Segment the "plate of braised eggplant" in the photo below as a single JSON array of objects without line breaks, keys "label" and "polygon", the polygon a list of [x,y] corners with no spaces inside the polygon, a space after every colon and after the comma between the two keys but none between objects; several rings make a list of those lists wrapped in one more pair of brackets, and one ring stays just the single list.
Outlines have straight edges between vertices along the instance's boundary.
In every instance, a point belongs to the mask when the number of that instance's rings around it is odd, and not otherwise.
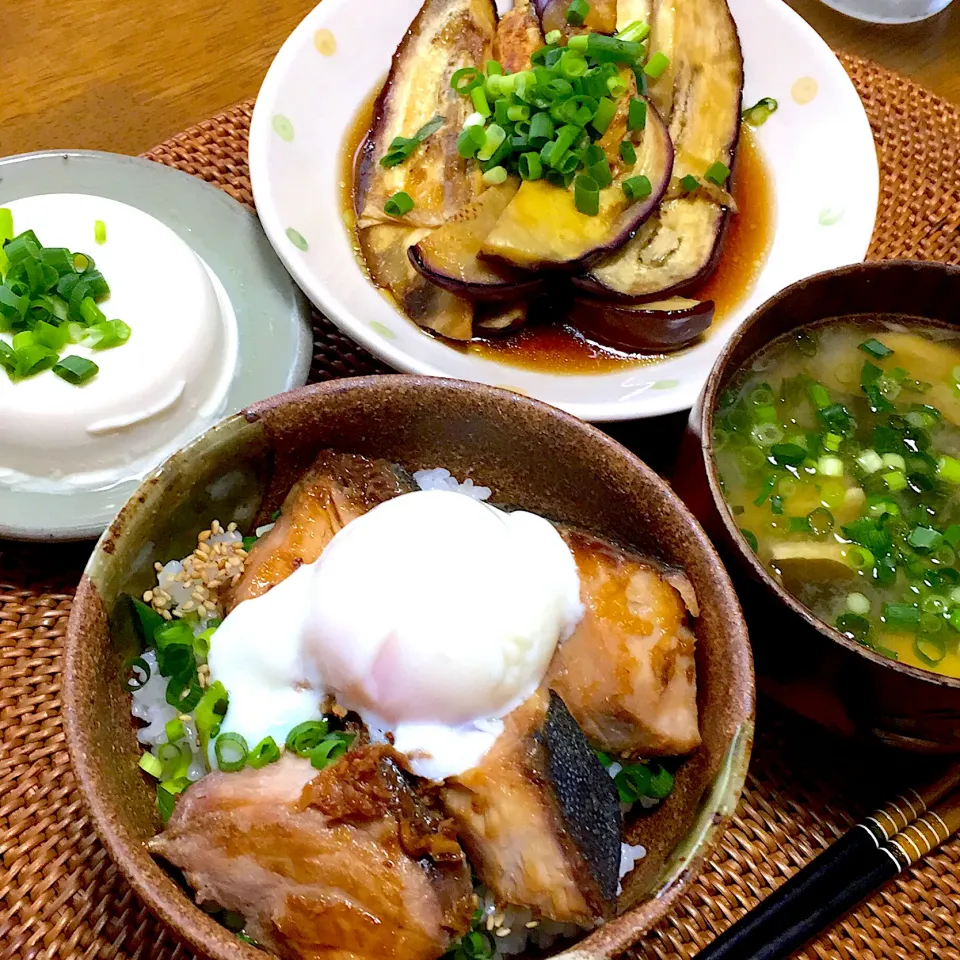
[{"label": "plate of braised eggplant", "polygon": [[661,415],[691,407],[721,349],[741,321],[775,292],[806,276],[864,258],[874,228],[879,186],[875,146],[861,102],[840,63],[815,31],[778,0],[397,0],[324,0],[299,26],[278,53],[261,90],[251,127],[250,168],[256,204],[269,239],[305,294],[346,334],[398,370],[507,386],[596,422]]}]

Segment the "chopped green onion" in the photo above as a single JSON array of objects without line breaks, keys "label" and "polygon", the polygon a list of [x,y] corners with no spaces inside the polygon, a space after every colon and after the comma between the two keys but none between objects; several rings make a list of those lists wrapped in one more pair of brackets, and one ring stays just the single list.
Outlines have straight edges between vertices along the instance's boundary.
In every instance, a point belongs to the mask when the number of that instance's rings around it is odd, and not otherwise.
[{"label": "chopped green onion", "polygon": [[194,715],[202,745],[205,751],[207,742],[216,735],[228,708],[229,698],[226,689],[221,681],[215,681],[204,692],[202,698],[195,708]]},{"label": "chopped green onion", "polygon": [[772,98],[767,97],[762,99],[756,104],[751,107],[745,109],[742,114],[742,119],[751,126],[756,127],[763,125],[766,121],[778,108],[778,101]]},{"label": "chopped green onion", "polygon": [[525,105],[515,105],[507,107],[507,116],[509,121],[515,123],[519,123],[530,119],[530,108]]},{"label": "chopped green onion", "polygon": [[392,142],[387,153],[380,161],[381,166],[388,168],[396,166],[408,159],[419,145],[444,125],[446,121],[442,115],[438,115],[420,128],[412,138],[396,137]]},{"label": "chopped green onion", "polygon": [[95,241],[99,246],[105,244],[107,237],[106,224],[101,220],[95,220],[95,229],[94,233]]},{"label": "chopped green onion", "polygon": [[876,339],[872,338],[858,345],[859,349],[875,359],[882,359],[895,352]]},{"label": "chopped green onion", "polygon": [[286,748],[301,757],[306,757],[321,743],[328,733],[329,727],[327,721],[306,721],[290,729],[285,742]]},{"label": "chopped green onion", "polygon": [[175,798],[173,794],[162,785],[157,787],[157,795],[156,806],[159,813],[164,824],[168,823],[173,812],[175,804]]},{"label": "chopped green onion", "polygon": [[402,217],[414,209],[415,204],[412,198],[405,192],[402,191],[395,194],[385,202],[384,210],[389,216],[397,218]]},{"label": "chopped green onion", "polygon": [[547,33],[545,37],[545,42],[549,45],[555,45],[559,43],[563,36],[562,32],[559,30],[554,30]]},{"label": "chopped green onion", "polygon": [[848,611],[859,616],[867,616],[870,612],[871,608],[871,604],[868,598],[862,593],[855,592],[848,595],[846,599],[846,606]]},{"label": "chopped green onion", "polygon": [[522,179],[531,181],[540,179],[543,174],[542,162],[538,153],[529,152],[522,155],[519,162],[519,172]]},{"label": "chopped green onion", "polygon": [[908,484],[906,476],[901,471],[894,471],[884,476],[884,481],[888,489],[892,492],[898,492],[907,488]]},{"label": "chopped green onion", "polygon": [[458,138],[457,147],[460,156],[466,158],[473,158],[485,141],[485,132],[481,119],[481,125],[471,125],[464,128]]},{"label": "chopped green onion", "polygon": [[644,74],[653,79],[659,79],[669,66],[670,61],[668,57],[663,53],[659,51],[653,54],[644,68]]},{"label": "chopped green onion", "polygon": [[884,603],[882,610],[883,620],[890,626],[894,628],[903,628],[907,629],[918,626],[920,621],[920,609],[912,604],[900,603]]},{"label": "chopped green onion", "polygon": [[755,553],[757,552],[759,548],[756,536],[749,530],[742,528],[741,527],[740,532]]},{"label": "chopped green onion", "polygon": [[506,132],[503,127],[495,123],[489,126],[486,131],[484,143],[477,154],[477,159],[481,161],[487,161],[492,159],[494,155],[500,148],[506,138]]},{"label": "chopped green onion", "polygon": [[582,26],[590,12],[591,8],[587,0],[572,0],[566,12],[566,22],[575,26]]},{"label": "chopped green onion", "polygon": [[585,175],[579,175],[574,182],[575,204],[578,211],[588,216],[595,216],[599,214],[600,200],[600,186],[593,177]]},{"label": "chopped green onion", "polygon": [[605,133],[609,127],[617,111],[617,107],[613,100],[606,98],[601,98],[599,102],[591,124],[601,135]]},{"label": "chopped green onion", "polygon": [[913,644],[915,652],[919,659],[929,666],[937,666],[947,655],[946,641],[940,638],[920,635],[914,638]]},{"label": "chopped green onion", "polygon": [[731,172],[729,168],[721,162],[717,161],[708,168],[705,174],[705,179],[710,182],[722,187],[730,176]]},{"label": "chopped green onion", "polygon": [[855,544],[848,548],[846,557],[848,565],[855,570],[867,570],[873,567],[876,559],[872,551],[861,545]]},{"label": "chopped green onion", "polygon": [[126,665],[125,672],[129,674],[124,681],[124,689],[128,692],[133,692],[140,689],[149,681],[151,674],[151,670],[149,664],[142,657],[136,657]]},{"label": "chopped green onion", "polygon": [[203,691],[198,682],[195,667],[192,675],[184,676],[171,676],[166,691],[166,702],[182,713],[189,713],[198,705],[203,695]]},{"label": "chopped green onion", "polygon": [[628,120],[627,127],[629,131],[636,131],[645,129],[647,120],[647,114],[648,106],[646,100],[635,97],[631,99],[628,111]]},{"label": "chopped green onion", "polygon": [[504,72],[503,67],[498,60],[491,59],[486,61],[486,72],[488,76],[493,75],[502,75]]},{"label": "chopped green onion", "polygon": [[281,753],[273,737],[267,736],[256,745],[248,755],[247,759],[248,765],[255,769],[259,769],[280,759]]},{"label": "chopped green onion", "polygon": [[641,42],[649,36],[651,27],[643,21],[633,21],[625,27],[617,32],[616,37],[621,40],[629,42]]},{"label": "chopped green onion", "polygon": [[155,779],[160,779],[163,769],[163,764],[153,753],[143,753],[139,762],[139,768]]},{"label": "chopped green onion", "polygon": [[960,460],[949,456],[941,456],[937,462],[937,477],[947,483],[954,484],[960,484]]},{"label": "chopped green onion", "polygon": [[573,80],[581,77],[585,75],[589,69],[587,61],[583,54],[576,50],[568,50],[563,53],[558,62],[557,68],[562,76],[568,80]]},{"label": "chopped green onion", "polygon": [[174,743],[184,737],[186,732],[183,721],[178,716],[165,724],[165,731],[168,743]]},{"label": "chopped green onion", "polygon": [[844,467],[843,462],[839,457],[833,456],[823,456],[818,460],[817,467],[817,472],[824,476],[835,477],[842,477],[844,474]]},{"label": "chopped green onion", "polygon": [[311,751],[310,756],[311,765],[316,769],[321,770],[328,766],[346,753],[355,738],[352,734],[337,732],[330,735]]},{"label": "chopped green onion", "polygon": [[636,150],[632,142],[626,140],[621,142],[619,149],[620,156],[624,163],[631,167],[635,166],[637,162],[637,155]]},{"label": "chopped green onion", "polygon": [[0,207],[0,246],[7,242],[14,239],[14,224],[12,212],[9,208]]},{"label": "chopped green onion", "polygon": [[781,466],[798,466],[806,460],[808,455],[806,450],[797,444],[791,443],[785,444],[776,444],[770,448],[770,453],[775,462]]},{"label": "chopped green onion", "polygon": [[470,94],[474,107],[475,111],[484,117],[490,117],[492,112],[491,108],[487,99],[484,88],[481,86],[473,89]]},{"label": "chopped green onion", "polygon": [[226,772],[236,772],[243,769],[246,764],[249,751],[245,738],[236,733],[229,732],[220,734],[215,741],[215,752],[216,762],[219,769]]},{"label": "chopped green onion", "polygon": [[694,175],[685,175],[680,182],[681,186],[685,192],[690,193],[696,191],[700,186],[700,182]]},{"label": "chopped green onion", "polygon": [[916,526],[907,537],[907,542],[916,549],[927,551],[931,551],[937,548],[943,539],[942,533],[930,527]]},{"label": "chopped green onion", "polygon": [[482,178],[485,183],[489,185],[499,185],[505,183],[507,179],[507,171],[505,167],[501,166],[497,166],[485,172]]},{"label": "chopped green onion", "polygon": [[615,75],[606,79],[606,85],[608,93],[617,101],[624,96],[629,88],[629,82],[619,75]]},{"label": "chopped green onion", "polygon": [[577,49],[582,49],[580,43],[575,41],[585,40],[585,50],[588,55],[603,63],[610,63],[635,64],[643,56],[644,48],[642,44],[623,40],[597,33],[591,33],[585,37],[578,38],[574,37],[568,42],[568,46]]},{"label": "chopped green onion", "polygon": [[867,449],[857,456],[856,462],[866,474],[872,474],[880,470],[883,465],[882,457],[875,450]]},{"label": "chopped green onion", "polygon": [[529,138],[531,141],[540,139],[549,140],[553,137],[555,126],[553,121],[549,114],[544,111],[535,115],[532,119],[529,134]]},{"label": "chopped green onion", "polygon": [[869,633],[869,622],[863,617],[852,613],[848,613],[840,616],[836,621],[835,625],[838,630],[849,638],[859,643],[865,643]]},{"label": "chopped green onion", "polygon": [[649,796],[655,799],[664,799],[669,796],[673,789],[674,785],[674,776],[662,766],[658,764],[655,772],[652,776],[648,793]]},{"label": "chopped green onion", "polygon": [[629,178],[622,182],[622,188],[625,195],[631,202],[646,198],[652,194],[652,184],[648,177],[641,175]]},{"label": "chopped green onion", "polygon": [[450,84],[453,90],[460,95],[464,96],[476,88],[482,86],[484,82],[483,74],[476,68],[472,67],[465,67],[454,72],[451,78]]},{"label": "chopped green onion", "polygon": [[840,434],[828,433],[823,438],[823,443],[824,449],[831,452],[835,452],[839,451],[843,438]]}]

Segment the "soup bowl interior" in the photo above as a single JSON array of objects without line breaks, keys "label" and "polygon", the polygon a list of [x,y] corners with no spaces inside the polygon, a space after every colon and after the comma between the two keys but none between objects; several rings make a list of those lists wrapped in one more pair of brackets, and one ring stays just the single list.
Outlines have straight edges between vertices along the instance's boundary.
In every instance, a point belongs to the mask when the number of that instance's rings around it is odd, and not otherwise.
[{"label": "soup bowl interior", "polygon": [[[776,339],[806,325],[883,318],[909,327],[957,325],[960,320],[956,307],[960,294],[960,268],[934,263],[886,261],[853,265],[811,277],[782,291],[753,314],[731,340],[716,364],[691,422],[701,449],[708,490],[700,491],[698,479],[678,480],[678,487],[731,561],[740,593],[751,618],[762,618],[764,623],[789,611],[793,617],[783,621],[774,642],[752,626],[762,686],[794,708],[844,732],[864,732],[895,746],[921,750],[960,752],[960,680],[893,660],[851,639],[815,615],[772,576],[741,533],[739,524],[726,504],[713,449],[713,434],[720,396],[752,359]],[[789,662],[778,652],[797,627],[818,633],[839,656],[808,647],[803,657],[792,656]],[[774,672],[790,672],[790,678],[774,676]],[[710,500],[709,510],[701,494]]]},{"label": "soup bowl interior", "polygon": [[218,960],[261,957],[197,908],[186,888],[147,853],[144,842],[161,829],[151,787],[138,768],[140,752],[122,678],[125,663],[138,652],[138,642],[118,600],[123,594],[139,595],[155,581],[154,562],[187,555],[211,520],[236,521],[246,531],[279,506],[291,485],[319,450],[327,447],[391,460],[410,470],[441,466],[492,488],[494,501],[518,506],[585,529],[686,571],[696,590],[701,611],[697,626],[698,696],[703,746],[681,765],[672,797],[629,827],[628,840],[645,845],[649,853],[626,881],[619,916],[573,948],[578,957],[611,957],[644,933],[694,878],[734,808],[742,788],[752,741],[754,701],[751,654],[739,606],[727,575],[702,530],[661,479],[607,436],[559,411],[523,397],[475,384],[399,376],[340,381],[306,388],[268,400],[218,425],[158,469],[125,507],[98,544],[80,585],[68,628],[65,696],[68,737],[75,769],[96,828],[107,849],[138,894],[192,947]]}]

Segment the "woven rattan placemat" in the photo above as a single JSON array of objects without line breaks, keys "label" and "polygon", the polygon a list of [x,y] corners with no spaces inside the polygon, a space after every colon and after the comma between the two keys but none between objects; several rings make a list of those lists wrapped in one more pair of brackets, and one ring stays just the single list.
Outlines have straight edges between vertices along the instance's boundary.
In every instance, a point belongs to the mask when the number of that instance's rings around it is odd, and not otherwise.
[{"label": "woven rattan placemat", "polygon": [[[89,547],[28,547],[0,543],[0,959],[49,960],[56,958],[187,960],[190,956],[135,898],[95,838],[76,789],[64,743],[60,710],[63,639],[73,588]],[[742,803],[711,864],[676,910],[635,951],[642,958],[689,957],[840,833],[873,803],[890,795],[912,775],[890,759],[856,755],[762,705],[754,760]],[[865,60],[842,58],[864,101],[881,155],[882,196],[872,256],[960,261],[960,111],[906,80]],[[884,890],[818,941],[804,957],[960,960],[960,842],[955,842]],[[157,147],[148,157],[205,179],[249,205],[252,201],[245,154],[252,106],[248,102]],[[329,322],[317,316],[313,378],[317,380],[385,371],[379,363],[338,333]]]}]

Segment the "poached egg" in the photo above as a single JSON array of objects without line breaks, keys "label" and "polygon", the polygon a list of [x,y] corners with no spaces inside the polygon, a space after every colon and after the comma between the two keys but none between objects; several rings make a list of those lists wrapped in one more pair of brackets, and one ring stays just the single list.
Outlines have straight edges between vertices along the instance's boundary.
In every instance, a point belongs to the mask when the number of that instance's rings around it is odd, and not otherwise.
[{"label": "poached egg", "polygon": [[478,764],[502,730],[502,719],[539,687],[558,643],[570,636],[583,614],[576,561],[551,523],[531,513],[503,511],[461,493],[435,490],[407,494],[385,502],[340,530],[317,561],[303,566],[263,596],[238,605],[212,637],[209,661],[212,677],[223,682],[231,697],[222,728],[242,734],[251,747],[269,734],[280,744],[296,723],[320,717],[320,704],[328,695],[362,717],[376,740],[391,733],[397,750],[409,757],[412,772],[437,782]]}]

